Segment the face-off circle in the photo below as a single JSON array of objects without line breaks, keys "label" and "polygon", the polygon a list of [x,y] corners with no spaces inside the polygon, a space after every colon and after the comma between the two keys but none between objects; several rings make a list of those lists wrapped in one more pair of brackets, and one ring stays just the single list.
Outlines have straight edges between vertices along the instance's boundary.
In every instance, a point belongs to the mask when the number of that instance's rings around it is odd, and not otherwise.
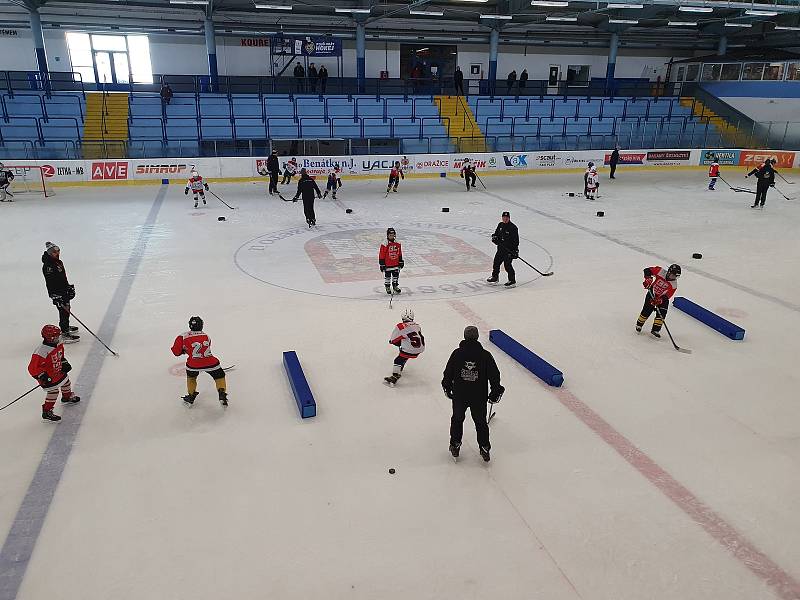
[{"label": "face-off circle", "polygon": [[[496,247],[489,241],[494,230],[466,225],[407,221],[391,222],[329,223],[314,229],[300,227],[264,234],[244,243],[234,254],[235,265],[245,274],[268,285],[304,293],[352,299],[385,300],[384,278],[378,267],[378,249],[385,242],[387,225],[398,230],[397,240],[402,243],[405,266],[400,275],[401,298],[417,301],[472,296],[505,291],[503,286],[488,285],[485,280],[490,273]],[[554,263],[548,249],[521,237],[523,257],[543,271],[549,271]],[[525,285],[541,277],[520,261],[515,261],[517,287]],[[501,266],[501,283],[506,280]]]}]

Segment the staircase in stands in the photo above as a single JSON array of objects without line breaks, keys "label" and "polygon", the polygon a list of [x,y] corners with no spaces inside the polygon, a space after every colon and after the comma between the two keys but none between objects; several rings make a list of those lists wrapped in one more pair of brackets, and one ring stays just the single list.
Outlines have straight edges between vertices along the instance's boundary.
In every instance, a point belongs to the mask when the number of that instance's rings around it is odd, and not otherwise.
[{"label": "staircase in stands", "polygon": [[722,138],[726,145],[735,148],[747,143],[748,135],[740,131],[737,127],[705,105],[699,98],[685,96],[680,98],[680,105],[691,109],[694,116],[698,118],[702,121],[706,121],[720,132]]},{"label": "staircase in stands", "polygon": [[440,115],[447,128],[448,135],[455,144],[458,152],[464,153],[475,152],[487,152],[486,138],[477,123],[471,109],[462,96],[435,96],[435,103],[439,109]]},{"label": "staircase in stands", "polygon": [[86,92],[86,113],[82,143],[83,157],[88,159],[99,158],[125,158],[127,154],[127,144],[129,137],[129,94],[114,92]]}]

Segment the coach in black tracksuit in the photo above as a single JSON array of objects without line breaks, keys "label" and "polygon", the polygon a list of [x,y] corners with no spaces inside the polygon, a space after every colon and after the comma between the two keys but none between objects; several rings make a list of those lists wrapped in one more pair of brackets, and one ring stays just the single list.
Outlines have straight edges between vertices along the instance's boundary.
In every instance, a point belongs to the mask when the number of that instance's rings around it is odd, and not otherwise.
[{"label": "coach in black tracksuit", "polygon": [[42,269],[48,294],[53,303],[57,307],[59,314],[59,327],[62,332],[62,341],[76,341],[80,338],[74,333],[78,328],[70,326],[70,302],[75,296],[75,287],[69,283],[63,263],[60,259],[60,247],[50,242],[46,242],[46,249],[41,258],[43,264]]},{"label": "coach in black tracksuit", "polygon": [[273,150],[267,161],[267,169],[270,178],[269,187],[269,194],[278,193],[278,180],[280,172],[279,159],[278,161],[277,151]]},{"label": "coach in black tracksuit", "polygon": [[510,221],[510,212],[502,212],[502,219],[491,238],[493,243],[498,246],[494,259],[492,273],[491,277],[486,282],[493,283],[498,282],[500,265],[503,264],[508,276],[508,282],[504,285],[508,287],[515,285],[515,273],[512,263],[513,259],[518,258],[519,236],[517,226]]},{"label": "coach in black tracksuit", "polygon": [[305,168],[300,170],[300,177],[298,184],[297,191],[293,199],[295,201],[302,196],[304,211],[307,223],[310,227],[316,224],[314,205],[315,198],[321,198],[321,192],[314,179],[309,176]]},{"label": "coach in black tracksuit", "polygon": [[768,188],[775,185],[775,178],[774,161],[770,159],[766,159],[763,164],[755,168],[748,173],[746,177],[753,175],[757,176],[757,184],[755,200],[751,208],[755,208],[760,204],[761,208],[765,204]]},{"label": "coach in black tracksuit", "polygon": [[[452,353],[448,361],[443,374],[442,386],[446,396],[452,400],[453,410],[450,429],[450,450],[454,457],[458,456],[463,433],[463,424],[468,407],[474,422],[481,454],[485,461],[489,461],[490,444],[486,410],[487,401],[494,403],[499,401],[505,389],[500,384],[500,372],[492,355],[484,349],[478,340],[479,335],[476,326],[467,326],[464,331],[464,339]],[[487,389],[491,383],[491,392]]]}]

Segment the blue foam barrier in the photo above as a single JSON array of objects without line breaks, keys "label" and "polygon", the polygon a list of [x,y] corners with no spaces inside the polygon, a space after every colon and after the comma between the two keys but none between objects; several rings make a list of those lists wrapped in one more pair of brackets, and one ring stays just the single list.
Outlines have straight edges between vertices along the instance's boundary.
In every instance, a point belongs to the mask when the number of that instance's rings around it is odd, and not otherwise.
[{"label": "blue foam barrier", "polygon": [[676,297],[673,301],[673,306],[733,340],[743,340],[745,335],[745,330],[741,327],[725,319],[703,307],[683,297]]},{"label": "blue foam barrier", "polygon": [[501,330],[491,330],[489,333],[489,340],[528,370],[548,384],[555,387],[560,387],[564,380],[562,372],[545,360],[505,333]]},{"label": "blue foam barrier", "polygon": [[162,185],[169,185],[169,179],[162,179]]},{"label": "blue foam barrier", "polygon": [[316,416],[316,403],[295,351],[283,352],[283,362],[300,414],[303,419]]}]

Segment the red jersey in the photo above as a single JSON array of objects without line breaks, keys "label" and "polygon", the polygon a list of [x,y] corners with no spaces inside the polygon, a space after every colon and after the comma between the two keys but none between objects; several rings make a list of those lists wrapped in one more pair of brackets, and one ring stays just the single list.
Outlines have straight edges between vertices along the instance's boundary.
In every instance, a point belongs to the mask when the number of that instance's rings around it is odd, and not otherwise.
[{"label": "red jersey", "polygon": [[390,178],[398,178],[402,176],[404,177],[402,168],[394,167],[393,166],[390,172]]},{"label": "red jersey", "polygon": [[672,280],[670,281],[666,279],[667,272],[668,271],[659,266],[648,267],[649,276],[654,278],[654,281],[650,289],[651,289],[655,297],[659,300],[664,297],[668,299],[672,297],[677,290],[677,280]]},{"label": "red jersey", "polygon": [[708,176],[714,178],[714,177],[718,177],[720,172],[719,164],[715,162],[711,164],[709,169]]},{"label": "red jersey", "polygon": [[188,181],[186,187],[194,191],[201,191],[204,186],[204,182],[202,177],[198,175],[193,175]]},{"label": "red jersey", "polygon": [[177,336],[172,346],[171,350],[175,356],[180,356],[184,353],[188,355],[186,362],[186,368],[195,371],[212,371],[220,367],[220,361],[212,355],[211,348],[211,341],[208,335],[202,332],[196,332],[190,331]]},{"label": "red jersey", "polygon": [[62,371],[62,363],[64,356],[64,347],[62,343],[52,346],[42,343],[32,354],[28,367],[28,372],[32,377],[37,378],[42,374],[46,374],[52,380],[52,386],[56,386],[62,382],[68,375]]},{"label": "red jersey", "polygon": [[388,241],[381,245],[379,253],[379,264],[388,268],[398,268],[403,261],[401,244],[396,241],[390,242]]}]

